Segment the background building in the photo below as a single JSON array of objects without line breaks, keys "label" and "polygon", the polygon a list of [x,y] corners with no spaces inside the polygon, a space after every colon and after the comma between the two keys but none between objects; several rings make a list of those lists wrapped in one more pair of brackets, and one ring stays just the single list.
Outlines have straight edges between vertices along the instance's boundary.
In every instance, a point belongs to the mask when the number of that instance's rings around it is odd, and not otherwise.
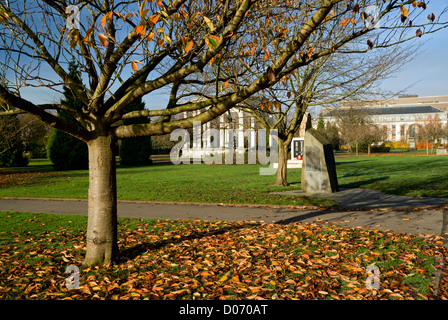
[{"label": "background building", "polygon": [[416,95],[406,95],[393,99],[370,101],[363,101],[357,100],[342,102],[338,108],[323,111],[324,122],[337,123],[341,117],[348,108],[358,108],[368,116],[370,121],[384,129],[387,135],[386,141],[408,141],[413,127],[422,122],[430,117],[438,117],[444,125],[448,122],[448,96],[420,97]]}]

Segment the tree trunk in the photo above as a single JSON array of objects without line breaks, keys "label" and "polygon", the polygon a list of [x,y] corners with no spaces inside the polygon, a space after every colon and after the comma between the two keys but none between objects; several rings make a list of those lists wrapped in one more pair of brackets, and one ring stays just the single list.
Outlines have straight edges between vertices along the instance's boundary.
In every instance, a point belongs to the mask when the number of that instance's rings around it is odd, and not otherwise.
[{"label": "tree trunk", "polygon": [[88,204],[87,246],[87,250],[84,262],[85,266],[104,265],[113,262],[116,257],[118,252],[117,237],[117,214],[116,179],[116,171],[115,156],[113,151],[115,140],[110,136],[100,136],[88,142],[89,156],[89,181]]},{"label": "tree trunk", "polygon": [[429,155],[429,139],[426,143],[427,155]]},{"label": "tree trunk", "polygon": [[287,156],[288,148],[285,141],[281,141],[279,138],[278,143],[279,148],[278,161],[278,165],[277,174],[276,185],[286,186],[288,185],[287,180]]},{"label": "tree trunk", "polygon": [[371,152],[371,146],[372,145],[368,144],[368,156],[370,156]]},{"label": "tree trunk", "polygon": [[356,156],[360,155],[359,154],[358,147],[358,142],[356,142]]}]

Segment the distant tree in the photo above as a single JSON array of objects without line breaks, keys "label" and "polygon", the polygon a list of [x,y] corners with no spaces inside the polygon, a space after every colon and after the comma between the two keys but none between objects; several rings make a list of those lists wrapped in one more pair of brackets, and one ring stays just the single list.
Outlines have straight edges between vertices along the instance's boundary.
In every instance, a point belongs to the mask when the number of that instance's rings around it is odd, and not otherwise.
[{"label": "distant tree", "polygon": [[20,135],[26,151],[33,158],[41,158],[45,157],[47,153],[46,148],[47,143],[52,131],[51,127],[46,124],[38,119],[34,116],[30,114],[20,114],[18,118],[20,122]]},{"label": "distant tree", "polygon": [[[88,169],[88,148],[85,142],[69,134],[54,128],[53,132],[49,139],[47,147],[47,152],[48,158],[53,162],[53,167],[57,170],[71,170]],[[73,95],[69,87],[64,86],[63,90],[65,99],[61,101],[61,104],[79,111],[81,111],[83,107],[83,103]],[[74,125],[80,126],[73,116],[67,112],[59,109],[57,112],[58,117]],[[70,63],[69,70],[69,75],[78,81],[78,83],[82,83],[77,67],[74,63]]]},{"label": "distant tree", "polygon": [[[120,149],[119,148],[120,162],[121,164],[130,165],[143,165],[151,163],[150,157],[151,153],[151,136],[144,136],[140,137],[125,138],[121,140]],[[141,98],[129,105],[125,111],[126,113],[134,111],[141,111],[145,109],[145,104]],[[149,122],[148,117],[140,117],[142,118],[127,119],[123,120],[123,124],[128,125],[148,123]]]},{"label": "distant tree", "polygon": [[369,156],[371,152],[371,145],[374,143],[380,142],[385,140],[386,138],[386,132],[380,127],[372,123],[365,123],[365,130],[363,130],[362,138],[363,142],[367,145],[368,153]]},{"label": "distant tree", "polygon": [[324,133],[325,129],[325,124],[322,112],[319,115],[317,126],[316,128],[319,133]]},{"label": "distant tree", "polygon": [[432,154],[434,150],[434,144],[438,138],[439,139],[443,137],[443,126],[441,121],[438,115],[434,116],[428,116],[428,118],[418,123],[418,127],[416,135],[418,141],[422,142],[426,142],[427,155],[429,155],[429,145],[432,141],[431,152]]},{"label": "distant tree", "polygon": [[28,164],[28,159],[23,155],[24,151],[24,147],[20,135],[20,124],[18,119],[16,115],[11,115],[4,117],[0,117],[0,167],[4,167],[25,166]]},{"label": "distant tree", "polygon": [[339,135],[339,130],[336,124],[335,124],[328,122],[325,125],[324,130],[321,132],[324,137],[326,137],[327,141],[331,143],[333,147],[333,149],[339,149],[341,143],[341,139]]},{"label": "distant tree", "polygon": [[339,110],[338,117],[338,126],[342,141],[348,145],[348,150],[352,152],[352,143],[355,147],[357,156],[359,153],[359,145],[364,142],[366,130],[369,125],[368,113],[366,109],[355,107],[350,107],[348,108]]}]

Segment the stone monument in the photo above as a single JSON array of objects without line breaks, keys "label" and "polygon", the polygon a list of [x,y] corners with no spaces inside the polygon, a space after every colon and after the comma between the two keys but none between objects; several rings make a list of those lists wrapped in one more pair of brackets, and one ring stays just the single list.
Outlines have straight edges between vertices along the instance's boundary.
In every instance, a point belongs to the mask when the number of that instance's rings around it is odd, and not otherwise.
[{"label": "stone monument", "polygon": [[304,148],[302,168],[301,187],[305,193],[331,193],[339,191],[338,182],[336,172],[336,166],[332,146],[326,139],[313,128],[309,128],[305,133],[304,142]]}]

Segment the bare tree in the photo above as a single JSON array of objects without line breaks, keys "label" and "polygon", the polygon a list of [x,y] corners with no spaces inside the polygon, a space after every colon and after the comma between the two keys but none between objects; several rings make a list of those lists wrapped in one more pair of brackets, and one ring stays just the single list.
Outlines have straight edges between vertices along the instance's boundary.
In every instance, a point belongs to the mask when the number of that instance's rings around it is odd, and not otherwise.
[{"label": "bare tree", "polygon": [[45,138],[49,136],[52,130],[50,126],[39,120],[31,114],[22,114],[18,116],[20,124],[20,132],[21,138],[26,148],[32,143],[39,144],[45,144]]},{"label": "bare tree", "polygon": [[[287,186],[287,153],[293,137],[296,135],[309,108],[315,106],[327,106],[349,98],[370,97],[379,93],[372,89],[376,83],[385,79],[412,58],[410,52],[397,46],[388,50],[372,51],[360,53],[355,49],[359,43],[354,42],[334,54],[315,61],[293,72],[288,79],[283,79],[273,86],[267,89],[262,99],[262,108],[252,104],[247,108],[259,121],[264,128],[270,130],[276,129],[278,133],[279,156],[276,185]],[[310,40],[310,49],[297,55],[297,58],[305,59],[316,51],[313,45],[318,42],[320,46],[331,46],[332,39],[326,39],[330,43],[324,43],[324,34],[316,33]],[[332,32],[351,34],[354,29],[334,25]],[[267,123],[265,114],[268,114],[276,120]],[[354,68],[354,61],[358,67]]]},{"label": "bare tree", "polygon": [[366,123],[363,131],[362,140],[367,146],[368,152],[369,157],[371,153],[371,148],[372,144],[384,141],[386,139],[387,133],[380,126],[376,125],[373,123]]},{"label": "bare tree", "polygon": [[[368,42],[349,50],[363,52],[405,41],[445,26],[438,15],[426,22],[419,22],[417,18],[424,8],[417,1],[379,0],[308,0],[304,1],[286,0],[272,1],[268,0],[214,1],[180,0],[135,1],[91,0],[81,1],[78,7],[68,7],[67,1],[57,0],[27,1],[1,0],[0,5],[0,52],[0,72],[5,84],[0,84],[0,102],[13,108],[5,113],[15,113],[18,109],[32,114],[53,127],[68,133],[86,142],[89,150],[89,185],[86,265],[100,265],[113,262],[117,255],[117,219],[115,157],[112,150],[117,139],[142,136],[167,134],[178,128],[191,128],[194,121],[208,122],[252,96],[290,76],[294,71],[342,50],[357,39],[370,34]],[[73,96],[85,106],[80,111],[59,103],[40,103],[22,96],[20,90],[25,86],[51,89],[60,94],[64,85],[70,89]],[[125,113],[126,106],[144,96],[151,98],[155,94],[169,90],[169,101],[164,108]],[[297,60],[298,53],[310,50],[308,40],[317,32],[332,40],[331,45],[313,46],[315,53]],[[72,60],[81,66],[81,84],[68,74],[68,64]],[[161,116],[160,121],[141,124],[122,124],[125,119]],[[63,110],[72,115],[78,123],[67,123],[50,110]],[[333,31],[332,25],[346,26],[350,24],[357,25],[350,34]],[[373,27],[364,22],[373,20],[366,10],[371,5],[377,5],[378,12]],[[215,84],[216,91],[198,90],[195,94],[184,89],[189,86],[206,87]],[[182,119],[172,118],[178,113],[201,110],[200,114]],[[407,21],[414,18],[412,28]],[[381,28],[375,28],[381,18]],[[192,101],[185,98],[201,98]],[[207,74],[218,74],[210,78]],[[243,73],[251,76],[240,77]]]},{"label": "bare tree", "polygon": [[363,143],[366,139],[366,134],[368,131],[371,124],[368,111],[364,108],[360,107],[350,106],[350,107],[342,109],[337,110],[338,126],[340,134],[342,141],[348,145],[348,151],[351,152],[353,143],[355,146],[355,154],[359,156],[359,144]]},{"label": "bare tree", "polygon": [[443,137],[443,125],[438,115],[433,116],[428,116],[428,118],[419,122],[417,125],[418,127],[416,135],[418,141],[426,143],[427,155],[429,155],[429,145],[432,141],[431,148],[431,155],[434,151],[434,144],[437,140]]}]

